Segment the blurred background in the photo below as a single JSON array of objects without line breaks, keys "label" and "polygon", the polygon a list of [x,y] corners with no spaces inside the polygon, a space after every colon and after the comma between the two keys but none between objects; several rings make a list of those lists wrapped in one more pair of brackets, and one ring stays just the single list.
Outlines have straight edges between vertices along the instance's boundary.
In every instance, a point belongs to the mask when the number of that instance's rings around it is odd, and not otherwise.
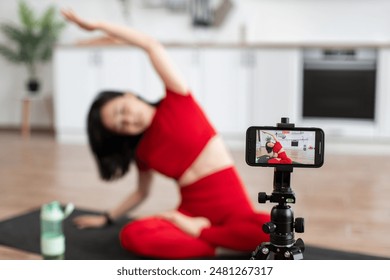
[{"label": "blurred background", "polygon": [[[155,0],[67,1],[31,0],[27,2],[38,16],[52,5],[57,9],[64,7],[72,8],[86,18],[107,20],[135,27],[157,38],[165,44],[196,95],[220,131],[231,140],[241,140],[247,125],[273,125],[283,114],[303,126],[319,125],[326,130],[328,137],[349,137],[349,141],[372,140],[390,136],[389,99],[386,95],[389,84],[387,77],[389,56],[390,20],[387,16],[390,3],[381,0],[369,1],[360,0],[324,1],[285,0],[271,1],[259,0],[225,1]],[[30,126],[55,129],[58,140],[85,141],[83,117],[87,106],[97,91],[103,88],[131,89],[150,99],[158,99],[162,93],[162,85],[152,70],[145,56],[134,49],[88,42],[101,36],[98,32],[88,33],[68,24],[58,35],[53,58],[47,63],[37,63],[41,84],[39,96],[55,96],[53,116],[49,115],[45,102],[37,99],[30,113]],[[0,127],[17,127],[23,117],[19,99],[25,95],[25,82],[29,75],[23,64],[16,64],[0,56],[2,74],[0,88]],[[18,22],[18,1],[1,2],[0,19],[1,23]],[[4,33],[0,33],[0,43],[9,43]],[[81,84],[73,82],[82,73],[84,78]],[[71,103],[73,107],[72,117],[66,112]]]},{"label": "blurred background", "polygon": [[[308,226],[303,240],[315,245],[390,257],[390,243],[386,236],[390,228],[390,215],[388,179],[390,152],[390,40],[390,2],[384,0],[154,0],[24,0],[28,8],[20,17],[20,1],[0,1],[0,24],[22,26],[21,20],[28,24],[28,15],[43,16],[50,6],[54,8],[53,19],[56,36],[47,38],[52,54],[35,60],[32,72],[31,60],[13,59],[11,54],[2,51],[0,57],[0,219],[32,209],[50,200],[71,201],[80,207],[102,211],[113,206],[134,187],[134,174],[110,185],[99,180],[86,140],[85,120],[88,107],[98,91],[104,89],[131,90],[152,101],[159,99],[163,93],[163,87],[144,53],[129,46],[118,45],[99,39],[102,34],[95,32],[88,33],[68,24],[61,26],[60,8],[71,8],[85,18],[105,20],[137,28],[159,39],[165,46],[188,82],[193,92],[231,149],[254,204],[258,209],[270,211],[271,205],[257,205],[257,191],[272,191],[272,169],[248,167],[244,162],[245,132],[250,125],[274,125],[286,116],[298,126],[322,127],[326,136],[326,150],[325,165],[319,169],[294,170],[293,181],[298,203],[294,206],[298,215],[307,218]],[[178,200],[174,183],[161,176],[150,199],[132,214],[148,214],[175,206]],[[15,30],[5,27],[0,33],[0,44],[15,51],[22,49],[21,39]],[[27,85],[32,77],[39,84],[35,88]],[[8,258],[25,258],[23,254]]]}]

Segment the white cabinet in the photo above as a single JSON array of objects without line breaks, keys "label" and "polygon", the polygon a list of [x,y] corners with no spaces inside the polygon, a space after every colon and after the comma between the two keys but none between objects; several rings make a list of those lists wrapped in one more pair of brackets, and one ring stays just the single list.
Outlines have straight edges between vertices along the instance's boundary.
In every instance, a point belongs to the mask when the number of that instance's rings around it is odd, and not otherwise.
[{"label": "white cabinet", "polygon": [[86,104],[90,104],[98,90],[99,83],[98,78],[96,64],[96,54],[87,49],[66,49],[58,49],[55,54],[54,61],[54,99],[55,127],[57,139],[61,141],[76,141],[85,140],[86,119],[88,107]]},{"label": "white cabinet", "polygon": [[253,93],[251,100],[251,125],[266,125],[273,126],[280,121],[281,117],[289,117],[293,122],[298,122],[301,105],[299,102],[301,100],[302,74],[301,50],[297,48],[291,48],[269,49],[264,48],[256,50],[256,61],[254,73],[255,79]]},{"label": "white cabinet", "polygon": [[98,72],[99,79],[98,77],[99,88],[106,90],[112,89],[113,90],[124,91],[126,90],[131,91],[137,94],[143,90],[143,64],[143,60],[145,59],[140,51],[135,49],[115,48],[107,48],[94,51],[99,53],[97,57],[99,71]]},{"label": "white cabinet", "polygon": [[248,107],[252,81],[252,74],[251,76],[253,56],[250,50],[242,48],[230,49],[215,48],[211,49],[206,49],[202,50],[201,63],[202,67],[201,72],[201,90],[203,95],[201,101],[203,107],[218,131],[227,137],[239,134],[244,135],[249,122],[249,112]]},{"label": "white cabinet", "polygon": [[378,136],[383,136],[390,137],[390,93],[390,81],[388,77],[390,76],[390,48],[383,48],[378,51],[377,81],[377,86],[376,95],[377,93],[376,102],[376,128],[374,140]]},{"label": "white cabinet", "polygon": [[192,93],[198,101],[202,100],[204,96],[201,86],[202,82],[201,65],[201,55],[202,51],[198,48],[178,47],[172,47],[168,49],[168,53],[179,72],[183,77],[186,81]]}]

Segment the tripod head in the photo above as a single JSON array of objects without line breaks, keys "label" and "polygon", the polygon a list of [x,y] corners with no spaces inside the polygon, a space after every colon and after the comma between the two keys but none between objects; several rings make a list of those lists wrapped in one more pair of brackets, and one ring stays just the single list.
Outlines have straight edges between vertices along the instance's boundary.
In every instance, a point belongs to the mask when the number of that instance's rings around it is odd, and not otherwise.
[{"label": "tripod head", "polygon": [[295,203],[295,194],[292,189],[290,185],[291,178],[291,174],[293,171],[292,167],[287,168],[285,167],[275,167],[274,174],[273,192],[269,197],[265,192],[260,192],[258,196],[258,203],[266,203],[267,200],[273,203],[285,204],[290,203]]}]

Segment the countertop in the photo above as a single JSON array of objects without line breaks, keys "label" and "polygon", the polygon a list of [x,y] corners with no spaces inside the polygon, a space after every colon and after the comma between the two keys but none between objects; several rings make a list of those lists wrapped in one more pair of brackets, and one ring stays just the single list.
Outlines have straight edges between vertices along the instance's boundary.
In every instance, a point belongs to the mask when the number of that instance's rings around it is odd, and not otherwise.
[{"label": "countertop", "polygon": [[[340,49],[361,48],[390,48],[390,42],[385,41],[369,42],[342,42],[338,41],[330,42],[332,41],[320,42],[282,42],[284,41],[276,42],[265,42],[267,41],[259,42],[225,42],[221,43],[209,42],[187,42],[172,41],[168,42],[162,42],[163,45],[167,47],[178,48],[252,48],[256,49],[263,48],[336,48]],[[79,40],[72,43],[64,43],[56,45],[59,48],[86,48],[97,47],[95,48],[130,47],[127,44],[107,38],[101,37],[103,38],[95,38],[83,40]]]}]

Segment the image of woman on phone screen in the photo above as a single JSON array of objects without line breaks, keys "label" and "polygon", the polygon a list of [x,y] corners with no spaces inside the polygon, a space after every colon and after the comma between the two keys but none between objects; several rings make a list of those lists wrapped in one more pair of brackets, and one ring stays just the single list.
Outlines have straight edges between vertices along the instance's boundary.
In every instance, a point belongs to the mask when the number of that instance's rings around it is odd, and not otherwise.
[{"label": "image of woman on phone screen", "polygon": [[287,156],[286,152],[274,134],[271,133],[266,131],[262,131],[263,133],[268,135],[271,136],[274,141],[267,141],[265,145],[265,148],[268,153],[272,153],[272,156],[269,157],[268,162],[268,163],[273,164],[292,164],[292,162],[291,158]]}]

